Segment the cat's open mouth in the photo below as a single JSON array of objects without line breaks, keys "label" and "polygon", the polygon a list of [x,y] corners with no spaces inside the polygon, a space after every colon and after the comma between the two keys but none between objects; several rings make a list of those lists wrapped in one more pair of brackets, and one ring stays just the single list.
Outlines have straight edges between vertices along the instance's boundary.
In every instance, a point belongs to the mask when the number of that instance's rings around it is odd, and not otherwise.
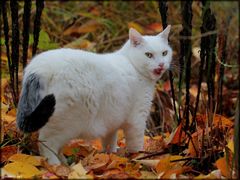
[{"label": "cat's open mouth", "polygon": [[161,75],[164,70],[162,67],[160,67],[153,70],[154,75],[159,75],[157,76]]}]

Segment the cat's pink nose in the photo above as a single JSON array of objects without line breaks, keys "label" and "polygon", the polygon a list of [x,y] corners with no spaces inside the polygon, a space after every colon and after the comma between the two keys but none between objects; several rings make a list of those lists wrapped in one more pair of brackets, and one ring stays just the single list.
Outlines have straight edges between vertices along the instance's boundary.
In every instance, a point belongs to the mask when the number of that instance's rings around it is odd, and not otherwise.
[{"label": "cat's pink nose", "polygon": [[159,66],[161,68],[163,68],[164,64],[162,63],[160,63]]}]

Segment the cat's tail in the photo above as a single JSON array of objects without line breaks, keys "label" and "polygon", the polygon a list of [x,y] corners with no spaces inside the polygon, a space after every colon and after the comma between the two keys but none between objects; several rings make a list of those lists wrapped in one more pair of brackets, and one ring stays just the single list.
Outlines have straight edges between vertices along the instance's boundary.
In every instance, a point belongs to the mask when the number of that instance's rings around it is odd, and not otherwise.
[{"label": "cat's tail", "polygon": [[36,74],[33,74],[29,75],[24,79],[23,84],[21,96],[18,104],[17,119],[17,125],[20,130],[24,132],[33,132],[38,130],[45,125],[48,121],[48,120],[52,115],[55,109],[56,99],[55,101],[55,96],[52,94],[46,95],[45,97],[41,98],[40,91],[44,88],[43,84],[40,83],[40,77]]}]

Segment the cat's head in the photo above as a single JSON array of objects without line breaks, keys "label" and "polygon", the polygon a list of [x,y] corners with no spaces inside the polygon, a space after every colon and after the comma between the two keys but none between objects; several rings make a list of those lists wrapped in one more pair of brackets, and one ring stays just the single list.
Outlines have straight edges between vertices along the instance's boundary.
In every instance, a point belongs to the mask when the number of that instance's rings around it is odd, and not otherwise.
[{"label": "cat's head", "polygon": [[128,56],[129,57],[131,62],[138,71],[143,75],[155,81],[159,79],[162,75],[170,66],[172,58],[172,50],[170,46],[168,44],[168,38],[171,27],[169,24],[165,30],[158,34],[154,36],[143,36],[133,28],[130,29],[129,32]]}]

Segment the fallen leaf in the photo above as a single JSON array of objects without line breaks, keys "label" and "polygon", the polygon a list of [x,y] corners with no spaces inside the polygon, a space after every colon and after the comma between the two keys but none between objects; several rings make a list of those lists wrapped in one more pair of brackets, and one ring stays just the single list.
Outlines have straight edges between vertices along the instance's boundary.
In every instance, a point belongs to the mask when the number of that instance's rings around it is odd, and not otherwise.
[{"label": "fallen leaf", "polygon": [[71,171],[70,167],[63,165],[53,165],[49,164],[46,160],[41,160],[41,164],[43,168],[44,167],[48,172],[52,173],[57,176],[63,178],[69,177],[67,176],[69,175]]},{"label": "fallen leaf", "polygon": [[42,179],[57,179],[60,178],[53,173],[52,172],[44,171],[41,176]]},{"label": "fallen leaf", "polygon": [[117,169],[110,169],[112,170],[108,170],[104,172],[102,176],[100,176],[100,178],[111,179],[127,179],[131,178],[131,176],[125,172],[123,172]]},{"label": "fallen leaf", "polygon": [[230,169],[230,165],[228,164],[227,163],[226,157],[223,157],[219,159],[215,162],[215,164],[219,170],[220,170],[222,175],[226,177],[230,177],[231,170]]},{"label": "fallen leaf", "polygon": [[202,140],[202,130],[200,130],[201,132],[198,131],[194,133],[191,135],[191,139],[188,146],[188,151],[191,157],[197,157],[198,155],[201,144],[201,141],[199,144],[199,139]]},{"label": "fallen leaf", "polygon": [[65,177],[63,178],[68,177],[68,175],[69,175],[71,171],[70,168],[64,165],[54,165],[53,168],[54,173],[58,176],[61,177]]},{"label": "fallen leaf", "polygon": [[157,179],[157,175],[152,172],[148,171],[140,171],[141,174],[140,179]]},{"label": "fallen leaf", "polygon": [[88,50],[92,49],[95,45],[95,43],[91,42],[90,41],[86,39],[82,39],[82,37],[79,38],[69,43],[64,46],[66,48],[72,48],[83,49]]},{"label": "fallen leaf", "polygon": [[41,171],[39,170],[34,166],[30,164],[22,162],[12,162],[14,163],[10,163],[5,166],[4,167],[2,173],[3,178],[4,176],[18,178],[34,178],[32,177],[41,175]]},{"label": "fallen leaf", "polygon": [[128,28],[133,28],[139,32],[139,33],[143,34],[144,32],[144,30],[142,26],[135,22],[129,22],[128,24]]},{"label": "fallen leaf", "polygon": [[153,168],[155,168],[158,164],[160,160],[156,159],[145,159],[141,160],[132,160],[146,166]]},{"label": "fallen leaf", "polygon": [[219,126],[217,125],[222,125],[220,126],[231,128],[233,125],[233,121],[232,121],[225,117],[221,115],[215,114],[213,123],[215,124],[213,125]]},{"label": "fallen leaf", "polygon": [[17,162],[21,162],[29,164],[35,166],[40,166],[41,164],[41,160],[44,159],[43,157],[39,156],[34,156],[23,154],[15,154],[11,156],[8,160],[10,161]]},{"label": "fallen leaf", "polygon": [[167,156],[161,159],[160,160],[157,165],[156,168],[156,170],[158,174],[169,170],[170,169],[174,168],[175,166],[175,168],[179,166],[182,166],[180,165],[184,162],[170,162],[176,160],[183,159],[183,156],[175,155],[165,155]]},{"label": "fallen leaf", "polygon": [[88,156],[93,150],[93,147],[89,145],[91,144],[89,142],[85,142],[85,141],[81,139],[78,139],[70,141],[67,145],[64,146],[63,150],[63,154],[67,156],[71,156],[71,155],[84,157]]},{"label": "fallen leaf", "polygon": [[169,79],[167,82],[166,80],[163,84],[163,88],[165,92],[167,92],[171,90],[171,84]]},{"label": "fallen leaf", "polygon": [[[216,126],[220,126],[229,128],[233,127],[233,121],[232,121],[225,117],[221,115],[215,114],[213,118],[213,125]],[[198,124],[202,124],[203,127],[204,126],[208,120],[208,117],[204,114],[205,115],[201,114],[197,114],[196,118],[196,122],[197,120]]]},{"label": "fallen leaf", "polygon": [[165,142],[162,136],[156,136],[152,138],[146,136],[145,138],[144,136],[144,150],[148,152],[154,152],[159,151],[163,149],[164,149],[165,145]]},{"label": "fallen leaf", "polygon": [[220,170],[215,170],[213,171],[207,175],[205,175],[201,174],[196,177],[193,178],[196,179],[223,179],[221,175],[221,174]]},{"label": "fallen leaf", "polygon": [[161,32],[163,29],[162,24],[158,23],[153,23],[151,24],[150,24],[146,27],[149,29],[155,32]]},{"label": "fallen leaf", "polygon": [[0,151],[1,157],[1,163],[6,161],[13,155],[17,153],[18,148],[16,146],[11,145],[7,146],[1,147]]},{"label": "fallen leaf", "polygon": [[166,171],[164,173],[161,177],[163,179],[177,179],[177,176],[181,174],[189,171],[193,169],[192,168],[187,166],[182,166],[184,167],[180,167],[169,169]]},{"label": "fallen leaf", "polygon": [[107,165],[110,159],[109,155],[107,154],[99,153],[101,154],[96,154],[90,159],[89,159],[88,163],[85,167],[87,171],[91,170],[98,171],[102,170],[107,167]]},{"label": "fallen leaf", "polygon": [[178,124],[180,125],[174,130],[176,131],[173,131],[168,139],[167,138],[166,144],[180,144],[184,139],[186,135],[185,134],[185,133],[182,128],[182,123]]},{"label": "fallen leaf", "polygon": [[73,34],[79,34],[84,33],[95,32],[100,25],[96,20],[91,20],[87,22],[80,26],[76,25],[70,27],[63,32],[64,37],[65,36]]},{"label": "fallen leaf", "polygon": [[86,176],[87,172],[82,165],[82,163],[80,162],[78,163],[72,167],[71,168],[72,170],[68,176],[69,179],[75,179],[82,178]]},{"label": "fallen leaf", "polygon": [[227,145],[227,147],[232,151],[230,152],[234,153],[234,143],[232,138],[231,141],[230,139]]}]

